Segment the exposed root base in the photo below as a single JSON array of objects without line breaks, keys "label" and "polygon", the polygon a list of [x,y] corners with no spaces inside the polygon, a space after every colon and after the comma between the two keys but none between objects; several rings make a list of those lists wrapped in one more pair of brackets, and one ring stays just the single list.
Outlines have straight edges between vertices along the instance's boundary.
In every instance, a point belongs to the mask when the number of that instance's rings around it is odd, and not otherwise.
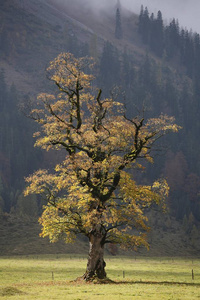
[{"label": "exposed root base", "polygon": [[98,277],[94,276],[92,278],[86,279],[84,278],[84,274],[83,276],[77,278],[72,282],[86,283],[101,284],[111,284],[115,283],[115,282],[108,278],[107,277],[103,279],[99,279]]}]

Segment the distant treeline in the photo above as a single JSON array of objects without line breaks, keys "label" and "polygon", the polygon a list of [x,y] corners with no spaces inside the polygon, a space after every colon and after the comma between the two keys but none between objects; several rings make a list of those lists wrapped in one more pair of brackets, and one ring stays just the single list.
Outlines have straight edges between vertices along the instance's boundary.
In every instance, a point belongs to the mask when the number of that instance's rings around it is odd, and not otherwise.
[{"label": "distant treeline", "polygon": [[160,57],[165,56],[169,60],[175,59],[185,67],[187,73],[191,78],[195,78],[199,77],[200,71],[200,35],[195,32],[189,31],[186,29],[180,28],[178,20],[176,20],[173,18],[169,25],[164,25],[161,11],[158,11],[156,18],[153,13],[150,15],[147,7],[143,8],[142,5],[139,17],[138,28],[138,32],[141,34],[142,40],[145,44],[148,44],[150,48],[154,53]]}]

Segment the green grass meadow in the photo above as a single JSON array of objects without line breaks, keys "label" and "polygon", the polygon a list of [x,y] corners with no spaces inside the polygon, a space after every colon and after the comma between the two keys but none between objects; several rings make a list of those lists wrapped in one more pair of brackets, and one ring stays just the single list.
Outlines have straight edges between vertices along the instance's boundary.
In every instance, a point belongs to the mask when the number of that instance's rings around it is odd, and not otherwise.
[{"label": "green grass meadow", "polygon": [[[184,258],[160,258],[106,257],[106,261],[107,265],[106,269],[108,277],[115,283],[103,284],[93,284],[73,281],[85,272],[87,257],[64,255],[50,255],[48,256],[0,257],[0,299],[23,300],[31,299],[44,300],[48,300],[52,299],[59,300],[96,300],[109,299],[107,300],[130,299],[139,299],[144,300],[153,299],[158,300],[181,299],[196,300],[200,299],[200,259]],[[194,277],[192,279],[192,269]]]}]

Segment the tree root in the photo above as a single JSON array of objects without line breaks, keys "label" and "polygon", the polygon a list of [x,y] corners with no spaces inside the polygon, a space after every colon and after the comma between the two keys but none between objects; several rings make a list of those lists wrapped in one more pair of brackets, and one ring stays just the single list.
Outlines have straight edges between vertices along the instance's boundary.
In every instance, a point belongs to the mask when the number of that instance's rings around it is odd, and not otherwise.
[{"label": "tree root", "polygon": [[106,278],[101,279],[96,276],[92,276],[91,278],[85,278],[85,275],[82,276],[77,278],[72,282],[81,283],[86,283],[101,284],[111,284],[116,283],[110,279],[106,277]]}]

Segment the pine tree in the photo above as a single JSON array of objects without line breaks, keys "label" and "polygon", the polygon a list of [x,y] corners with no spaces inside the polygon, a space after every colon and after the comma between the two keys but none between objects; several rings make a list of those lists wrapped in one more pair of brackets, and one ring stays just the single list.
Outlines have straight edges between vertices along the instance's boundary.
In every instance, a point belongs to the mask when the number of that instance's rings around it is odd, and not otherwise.
[{"label": "pine tree", "polygon": [[143,42],[147,44],[149,43],[150,29],[150,21],[148,9],[149,8],[145,7],[141,20],[141,31]]},{"label": "pine tree", "polygon": [[173,58],[179,51],[181,43],[181,37],[179,27],[179,23],[173,17],[173,19],[170,23],[165,29],[165,45],[166,51],[168,58]]},{"label": "pine tree", "polygon": [[194,68],[194,44],[192,32],[189,32],[187,29],[185,32],[185,48],[184,65],[186,66],[187,70],[187,74],[191,77],[193,76]]},{"label": "pine tree", "polygon": [[116,11],[116,18],[115,33],[115,38],[120,39],[122,39],[123,35],[122,28],[121,20],[121,16],[119,6]]},{"label": "pine tree", "polygon": [[164,47],[163,40],[163,22],[162,15],[161,11],[158,11],[157,18],[155,22],[156,22],[155,32],[155,36],[157,37],[156,45],[157,47],[155,51],[158,56],[162,56],[163,52],[163,45]]},{"label": "pine tree", "polygon": [[100,83],[103,88],[105,92],[110,92],[113,86],[119,84],[120,72],[120,66],[119,55],[117,50],[111,43],[107,41],[104,45],[102,54],[100,58],[100,63],[99,68],[100,72],[99,77]]},{"label": "pine tree", "polygon": [[7,99],[7,86],[5,80],[5,70],[2,68],[1,67],[0,74],[0,111],[2,112],[4,110]]},{"label": "pine tree", "polygon": [[138,31],[141,35],[143,31],[143,23],[144,9],[143,5],[141,5],[141,7],[138,23]]}]

